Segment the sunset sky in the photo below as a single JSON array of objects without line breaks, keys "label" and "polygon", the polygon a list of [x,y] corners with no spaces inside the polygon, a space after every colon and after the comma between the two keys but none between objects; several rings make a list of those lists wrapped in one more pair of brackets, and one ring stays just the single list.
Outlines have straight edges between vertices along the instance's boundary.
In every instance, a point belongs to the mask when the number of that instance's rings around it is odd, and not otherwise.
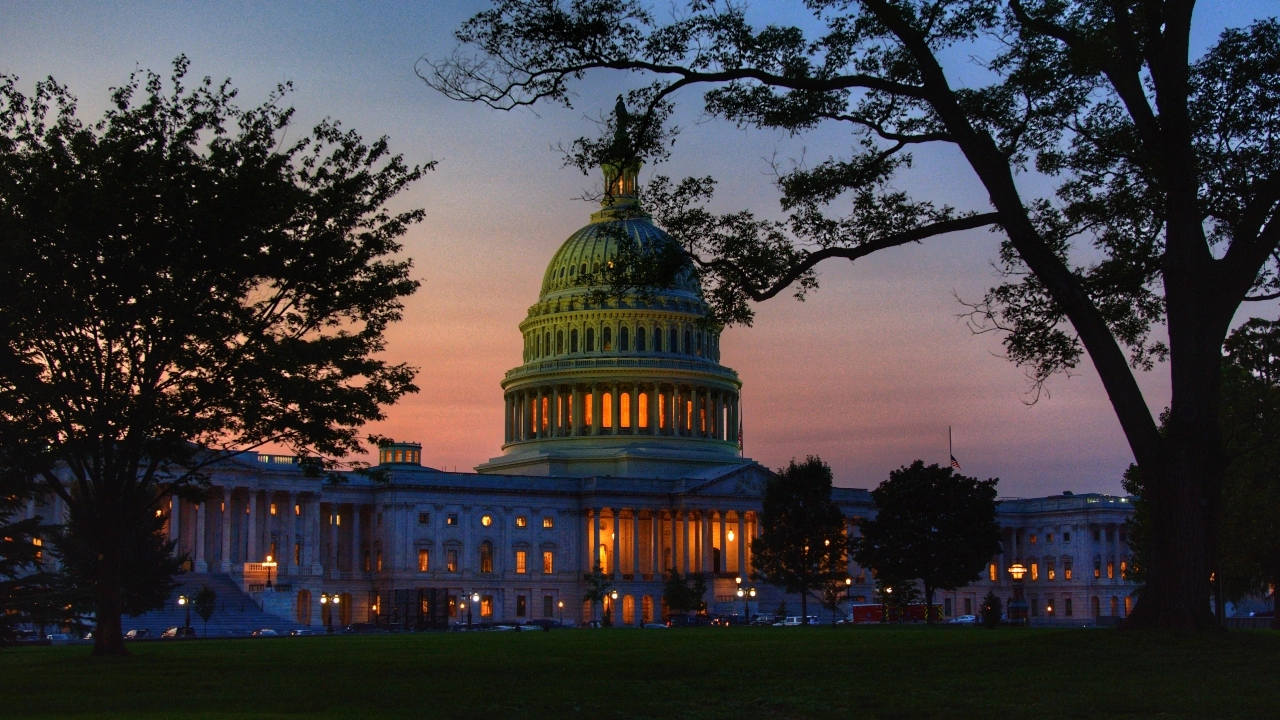
[{"label": "sunset sky", "polygon": [[[521,358],[519,323],[536,298],[545,266],[564,239],[586,222],[593,206],[575,198],[598,181],[563,166],[554,144],[594,131],[592,122],[634,78],[601,72],[579,85],[573,110],[552,106],[506,113],[447,100],[427,87],[413,71],[419,58],[441,58],[453,48],[452,31],[484,2],[354,3],[0,3],[0,74],[17,75],[24,92],[50,74],[78,95],[85,120],[100,116],[109,86],[121,84],[136,67],[167,73],[172,58],[185,52],[194,74],[233,79],[245,107],[262,102],[276,82],[293,81],[300,132],[327,115],[371,138],[383,135],[412,162],[439,160],[438,169],[398,198],[397,207],[424,207],[427,217],[404,241],[423,288],[407,302],[404,321],[390,331],[388,356],[420,367],[420,392],[391,408],[376,432],[422,443],[425,465],[466,470],[500,453],[503,403],[499,380]],[[814,453],[833,465],[838,486],[873,487],[892,469],[916,459],[946,464],[948,424],[954,427],[955,453],[966,474],[999,478],[1002,496],[1120,491],[1119,476],[1132,457],[1096,375],[1086,361],[1072,376],[1052,379],[1047,397],[1032,405],[1023,372],[1002,358],[998,336],[972,334],[961,319],[957,297],[973,300],[998,281],[991,268],[999,238],[985,231],[940,238],[859,261],[820,265],[821,289],[802,304],[783,296],[759,306],[755,326],[730,328],[722,338],[722,362],[741,374],[746,455],[772,467]],[[644,169],[640,178],[712,174],[722,182],[714,207],[778,216],[777,192],[770,182],[770,160],[815,162],[848,148],[848,131],[831,126],[797,139],[778,132],[742,131],[702,116],[699,95],[684,93],[678,120],[683,129],[669,163]],[[969,167],[948,150],[917,152],[916,169],[899,184],[919,197],[984,210],[986,199]],[[1275,2],[1202,3],[1195,42],[1207,46],[1221,28],[1275,13]],[[757,2],[761,21],[809,22],[798,4]],[[1156,412],[1169,401],[1165,367],[1140,378],[1150,404]],[[1274,305],[1247,309],[1274,319]],[[1026,189],[1043,192],[1045,185],[1027,177]]]}]

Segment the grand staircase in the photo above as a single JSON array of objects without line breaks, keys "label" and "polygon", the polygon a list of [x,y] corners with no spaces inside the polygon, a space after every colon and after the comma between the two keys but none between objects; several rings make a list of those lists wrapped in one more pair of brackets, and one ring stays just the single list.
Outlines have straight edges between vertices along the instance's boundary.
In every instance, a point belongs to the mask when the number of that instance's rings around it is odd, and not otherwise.
[{"label": "grand staircase", "polygon": [[[122,620],[123,631],[148,629],[156,639],[169,627],[181,626],[186,622],[187,609],[177,603],[180,595],[192,598],[207,584],[217,595],[217,608],[207,623],[207,637],[227,637],[244,636],[259,628],[271,628],[282,634],[303,626],[291,620],[262,611],[254,599],[240,589],[240,585],[225,573],[187,573],[177,577],[183,584],[173,592],[163,608],[132,618],[125,616]],[[191,624],[199,637],[206,637],[206,624],[195,612],[193,607],[191,613]]]}]

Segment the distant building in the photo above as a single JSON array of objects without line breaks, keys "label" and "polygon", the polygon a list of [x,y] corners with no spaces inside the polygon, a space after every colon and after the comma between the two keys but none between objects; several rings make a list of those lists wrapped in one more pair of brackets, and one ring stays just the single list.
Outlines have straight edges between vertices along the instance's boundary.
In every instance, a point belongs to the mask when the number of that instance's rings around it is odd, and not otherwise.
[{"label": "distant building", "polygon": [[[524,339],[523,362],[502,379],[505,400],[503,453],[468,474],[423,467],[419,444],[399,443],[378,450],[386,484],[353,474],[338,485],[305,476],[290,456],[248,454],[214,468],[210,500],[197,504],[172,500],[167,532],[193,560],[186,587],[208,584],[247,591],[260,608],[289,623],[317,626],[362,622],[435,625],[468,621],[517,623],[544,617],[578,623],[591,618],[583,577],[597,566],[612,578],[618,596],[605,604],[615,623],[629,625],[662,621],[662,576],[666,570],[707,574],[711,612],[773,611],[781,602],[798,614],[799,600],[749,578],[763,487],[771,471],[740,455],[740,379],[719,361],[719,332],[701,322],[709,311],[692,276],[681,277],[674,287],[602,299],[591,288],[618,257],[620,243],[628,253],[656,251],[671,240],[634,205],[635,167],[606,170],[612,198],[552,256],[539,297],[520,326]],[[1133,513],[1127,498],[1081,495],[1001,502],[1004,552],[973,587],[938,595],[947,616],[975,614],[989,587],[1006,600],[1012,595],[1004,568],[1018,560],[1031,569],[1025,586],[1034,622],[1084,622],[1127,615],[1132,587],[1124,579],[1128,558],[1124,522]],[[875,512],[867,490],[836,489],[835,496],[855,533],[857,519]],[[851,563],[850,600],[874,603],[872,578]],[[737,597],[738,576],[757,591],[756,601]],[[147,627],[145,615],[125,627]]]}]

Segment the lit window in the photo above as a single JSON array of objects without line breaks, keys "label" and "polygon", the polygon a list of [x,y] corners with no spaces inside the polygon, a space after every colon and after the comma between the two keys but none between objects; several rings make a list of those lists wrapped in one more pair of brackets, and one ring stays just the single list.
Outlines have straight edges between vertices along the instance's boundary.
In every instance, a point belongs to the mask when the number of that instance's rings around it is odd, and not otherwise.
[{"label": "lit window", "polygon": [[522,515],[517,515],[515,521],[515,525],[519,528],[523,528],[527,527],[527,517]]},{"label": "lit window", "polygon": [[420,549],[418,552],[418,567],[420,572],[429,572],[429,551],[426,549]]},{"label": "lit window", "polygon": [[593,417],[593,394],[586,394],[583,399],[584,401],[584,406],[583,421],[585,426],[590,427],[594,426]]},{"label": "lit window", "polygon": [[447,572],[454,573],[458,572],[458,550],[455,548],[449,548],[447,551],[446,566]]},{"label": "lit window", "polygon": [[544,516],[542,520],[542,527],[545,529],[549,529],[554,527],[554,518],[551,516]]},{"label": "lit window", "polygon": [[491,544],[487,541],[480,544],[480,573],[493,573],[493,549]]},{"label": "lit window", "polygon": [[516,574],[525,574],[527,571],[527,552],[523,550],[518,550],[515,554]]},{"label": "lit window", "polygon": [[1127,574],[1128,564],[1126,560],[1122,559],[1120,565],[1120,574],[1122,579],[1127,579]]},{"label": "lit window", "polygon": [[426,512],[420,512],[418,515],[418,524],[423,525],[430,525],[430,513]]},{"label": "lit window", "polygon": [[991,563],[989,566],[989,580],[993,582],[997,581],[997,572],[998,572],[996,563]]},{"label": "lit window", "polygon": [[294,566],[301,566],[301,553],[302,547],[301,543],[294,543]]},{"label": "lit window", "polygon": [[1037,535],[1032,533],[1029,537],[1029,543],[1032,544],[1036,544],[1037,542]]},{"label": "lit window", "polygon": [[619,409],[620,417],[619,428],[631,428],[630,418],[631,406],[631,394],[628,392],[622,392],[619,397]]},{"label": "lit window", "polygon": [[1055,562],[1051,559],[1046,559],[1046,566],[1047,580],[1052,581],[1056,579]]},{"label": "lit window", "polygon": [[1065,580],[1073,580],[1073,558],[1064,558],[1063,563],[1063,576]]},{"label": "lit window", "polygon": [[1030,564],[1031,576],[1031,580],[1036,582],[1039,578],[1039,564],[1034,562]]},{"label": "lit window", "polygon": [[1095,556],[1094,561],[1094,578],[1097,579],[1101,578],[1102,561],[1100,556]]},{"label": "lit window", "polygon": [[480,612],[481,617],[493,617],[494,600],[492,595],[481,595]]},{"label": "lit window", "polygon": [[1053,543],[1053,535],[1052,533],[1048,533],[1047,535],[1046,533],[1046,543]]},{"label": "lit window", "polygon": [[601,350],[604,352],[608,352],[612,350],[612,331],[610,327],[605,327],[602,332],[602,345]]},{"label": "lit window", "polygon": [[300,517],[301,513],[301,508],[300,504],[295,504],[295,515]]},{"label": "lit window", "polygon": [[455,513],[448,513],[446,520],[446,524],[450,526],[456,526],[458,523],[458,515]]},{"label": "lit window", "polygon": [[551,551],[543,551],[543,574],[552,574],[554,566],[554,553]]},{"label": "lit window", "polygon": [[376,565],[375,572],[382,572],[382,552],[381,548],[377,548],[375,555],[376,561]]},{"label": "lit window", "polygon": [[276,503],[270,503],[269,510],[270,515],[277,515],[277,508]]},{"label": "lit window", "polygon": [[1115,576],[1114,571],[1114,560],[1108,559],[1106,567],[1108,579],[1114,579]]},{"label": "lit window", "polygon": [[486,527],[491,526],[493,521],[491,516],[486,514],[487,515],[482,516],[481,520],[481,524]]},{"label": "lit window", "polygon": [[638,428],[649,428],[649,410],[648,393],[641,392],[638,396],[637,405],[638,403]]},{"label": "lit window", "polygon": [[601,407],[601,426],[604,428],[612,428],[612,393],[606,392],[602,394]]},{"label": "lit window", "polygon": [[1125,616],[1131,615],[1132,605],[1132,596],[1126,596],[1124,599],[1124,608]]}]

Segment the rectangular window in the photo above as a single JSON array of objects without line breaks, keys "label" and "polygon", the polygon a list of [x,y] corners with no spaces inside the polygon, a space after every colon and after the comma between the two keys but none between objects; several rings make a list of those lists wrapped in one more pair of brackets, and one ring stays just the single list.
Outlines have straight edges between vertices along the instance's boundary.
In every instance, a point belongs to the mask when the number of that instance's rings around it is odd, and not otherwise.
[{"label": "rectangular window", "polygon": [[1132,596],[1126,596],[1124,599],[1124,612],[1126,617],[1131,613],[1132,605]]},{"label": "rectangular window", "polygon": [[1093,531],[1093,542],[1098,544],[1101,540],[1101,535],[1100,530],[1095,528]]},{"label": "rectangular window", "polygon": [[544,516],[542,519],[542,527],[545,529],[550,529],[554,527],[554,518],[551,516]]},{"label": "rectangular window", "polygon": [[482,595],[480,605],[480,614],[482,618],[489,618],[493,617],[494,611],[494,600],[492,595]]},{"label": "rectangular window", "polygon": [[997,574],[998,572],[996,563],[991,563],[989,566],[989,580],[993,582],[997,581]]},{"label": "rectangular window", "polygon": [[1062,532],[1062,543],[1069,543],[1071,540],[1071,536],[1070,532]]},{"label": "rectangular window", "polygon": [[458,616],[458,597],[454,595],[449,595],[447,599],[448,613],[450,617],[454,617]]},{"label": "rectangular window", "polygon": [[545,396],[542,398],[541,409],[541,426],[542,432],[547,432],[549,425],[548,414],[549,398]]},{"label": "rectangular window", "polygon": [[420,549],[418,552],[418,566],[419,572],[428,572],[430,568],[429,558],[430,560],[429,551],[426,549]]},{"label": "rectangular window", "polygon": [[301,508],[300,504],[295,504],[295,515],[300,517],[301,513]]},{"label": "rectangular window", "polygon": [[554,600],[552,595],[543,595],[543,618],[552,618],[554,615]]},{"label": "rectangular window", "polygon": [[515,525],[519,528],[525,528],[528,524],[527,517],[522,515],[517,515],[515,521]]},{"label": "rectangular window", "polygon": [[1118,531],[1119,543],[1126,543],[1127,539],[1126,530],[1122,528]]},{"label": "rectangular window", "polygon": [[1039,564],[1034,562],[1030,564],[1031,578],[1032,581],[1037,581],[1039,578]]},{"label": "rectangular window", "polygon": [[518,550],[515,554],[516,574],[525,574],[527,571],[527,552],[523,550]]},{"label": "rectangular window", "polygon": [[525,618],[527,613],[526,606],[526,596],[522,595],[517,595],[516,600],[516,616],[520,618]]},{"label": "rectangular window", "polygon": [[458,515],[455,513],[450,513],[447,515],[446,524],[449,526],[454,526],[458,525]]},{"label": "rectangular window", "polygon": [[622,392],[619,397],[619,411],[620,415],[619,428],[630,428],[631,396],[630,392]]},{"label": "rectangular window", "polygon": [[1056,578],[1055,564],[1053,560],[1046,561],[1046,566],[1047,580],[1052,581]]},{"label": "rectangular window", "polygon": [[1063,576],[1065,580],[1073,580],[1073,560],[1068,558],[1063,560]]},{"label": "rectangular window", "polygon": [[946,598],[944,601],[944,617],[951,617],[953,608],[952,599]]},{"label": "rectangular window", "polygon": [[1073,617],[1073,609],[1072,598],[1064,598],[1064,615],[1067,617]]},{"label": "rectangular window", "polygon": [[376,523],[377,527],[381,527],[383,522],[383,514],[380,512],[376,514]]},{"label": "rectangular window", "polygon": [[691,400],[685,400],[686,409],[684,421],[685,430],[692,430],[693,426],[693,404]]},{"label": "rectangular window", "polygon": [[1046,599],[1046,615],[1053,618],[1055,611],[1052,595]]},{"label": "rectangular window", "polygon": [[594,423],[593,419],[594,415],[593,402],[593,395],[589,393],[586,393],[583,398],[584,409],[583,416],[583,422],[586,427],[593,427]]},{"label": "rectangular window", "polygon": [[276,515],[277,513],[277,508],[276,503],[272,502],[274,503],[270,503],[270,507],[269,511],[271,515]]},{"label": "rectangular window", "polygon": [[1108,560],[1106,565],[1107,575],[1107,579],[1114,579],[1114,561]]},{"label": "rectangular window", "polygon": [[447,572],[454,573],[458,572],[458,552],[456,548],[451,548],[447,550],[446,566]]},{"label": "rectangular window", "polygon": [[966,598],[964,601],[964,614],[969,615],[973,615],[973,602],[972,598]]},{"label": "rectangular window", "polygon": [[1127,579],[1127,563],[1125,560],[1121,560],[1120,565],[1120,575],[1121,579]]},{"label": "rectangular window", "polygon": [[1032,544],[1036,544],[1037,542],[1037,535],[1032,533],[1029,537],[1029,543]]},{"label": "rectangular window", "polygon": [[371,562],[369,550],[365,550],[363,554],[363,563],[362,568],[364,572],[369,572],[371,568]]},{"label": "rectangular window", "polygon": [[419,512],[418,515],[418,525],[430,525],[430,513],[426,512]]},{"label": "rectangular window", "polygon": [[543,551],[543,574],[553,574],[553,551]]},{"label": "rectangular window", "polygon": [[301,566],[301,543],[294,543],[294,566]]},{"label": "rectangular window", "polygon": [[1037,598],[1031,598],[1028,600],[1029,606],[1029,611],[1030,617],[1039,617],[1039,603]]},{"label": "rectangular window", "polygon": [[1096,557],[1095,556],[1094,565],[1094,579],[1101,579],[1101,559]]},{"label": "rectangular window", "polygon": [[382,554],[381,548],[377,549],[375,554],[376,562],[376,572],[382,572],[383,567]]},{"label": "rectangular window", "polygon": [[649,408],[648,393],[642,392],[638,395],[637,403],[638,405],[638,427],[643,429],[649,427]]},{"label": "rectangular window", "polygon": [[666,429],[666,396],[662,394],[658,394],[658,425],[659,429]]},{"label": "rectangular window", "polygon": [[1053,535],[1052,533],[1048,533],[1047,535],[1046,533],[1046,543],[1053,543]]}]

